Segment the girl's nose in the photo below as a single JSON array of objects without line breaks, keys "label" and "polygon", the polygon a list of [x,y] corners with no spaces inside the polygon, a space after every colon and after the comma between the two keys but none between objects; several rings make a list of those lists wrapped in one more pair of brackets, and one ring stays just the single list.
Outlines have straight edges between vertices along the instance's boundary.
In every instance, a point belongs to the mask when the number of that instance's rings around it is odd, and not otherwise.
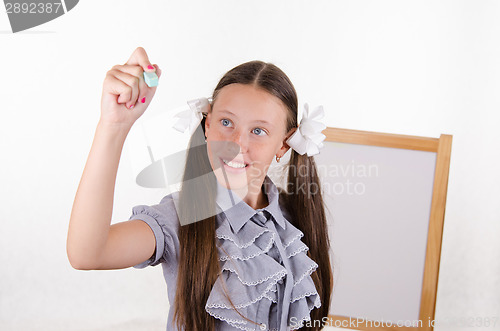
[{"label": "girl's nose", "polygon": [[248,137],[245,133],[240,130],[234,130],[233,133],[232,137],[232,141],[240,146],[241,153],[245,153],[247,152],[248,144]]}]

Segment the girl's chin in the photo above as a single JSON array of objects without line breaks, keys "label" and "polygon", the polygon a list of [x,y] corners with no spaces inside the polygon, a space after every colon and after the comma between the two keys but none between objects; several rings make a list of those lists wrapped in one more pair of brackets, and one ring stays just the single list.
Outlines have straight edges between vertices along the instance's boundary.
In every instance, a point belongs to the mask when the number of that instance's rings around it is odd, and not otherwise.
[{"label": "girl's chin", "polygon": [[233,189],[234,190],[243,188],[247,189],[249,184],[248,179],[245,173],[239,174],[235,174],[227,172],[223,172],[224,170],[219,168],[214,172],[220,184],[229,189]]}]

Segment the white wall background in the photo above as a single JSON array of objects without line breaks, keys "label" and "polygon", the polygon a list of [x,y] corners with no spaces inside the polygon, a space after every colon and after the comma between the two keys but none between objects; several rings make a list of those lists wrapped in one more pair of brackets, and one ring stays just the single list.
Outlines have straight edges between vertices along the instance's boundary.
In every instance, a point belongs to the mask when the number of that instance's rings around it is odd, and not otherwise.
[{"label": "white wall background", "polygon": [[[186,100],[209,95],[222,74],[237,64],[254,59],[274,62],[288,74],[298,90],[301,101],[314,105],[323,104],[327,114],[325,124],[334,127],[435,137],[445,133],[454,135],[435,319],[496,318],[496,326],[463,329],[500,330],[500,176],[499,172],[500,40],[500,2],[496,1],[209,1],[95,1],[86,0],[59,19],[24,32],[11,34],[6,13],[0,13],[0,123],[0,200],[2,204],[0,240],[0,330],[164,330],[169,309],[161,267],[107,271],[78,271],[71,268],[66,255],[66,235],[72,204],[93,138],[100,111],[101,86],[106,73],[114,64],[124,64],[136,46],[142,46],[163,71],[158,91],[145,116],[184,104]],[[135,185],[129,155],[125,149],[120,165],[115,194],[113,222],[128,220],[133,205],[158,203],[165,191],[139,188]],[[459,330],[439,325],[436,330]]]}]

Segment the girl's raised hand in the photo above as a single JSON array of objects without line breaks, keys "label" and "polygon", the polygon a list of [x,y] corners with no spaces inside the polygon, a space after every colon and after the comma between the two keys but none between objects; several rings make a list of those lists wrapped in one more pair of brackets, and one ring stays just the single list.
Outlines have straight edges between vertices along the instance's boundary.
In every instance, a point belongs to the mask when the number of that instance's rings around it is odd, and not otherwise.
[{"label": "girl's raised hand", "polygon": [[159,78],[162,72],[156,64],[151,64],[144,48],[138,47],[132,54],[128,61],[123,65],[115,65],[112,69],[107,72],[103,85],[101,104],[101,117],[100,122],[116,125],[122,125],[130,128],[136,120],[144,113],[152,99],[156,91],[156,87],[149,87],[145,82],[143,76],[143,71],[155,72]]}]

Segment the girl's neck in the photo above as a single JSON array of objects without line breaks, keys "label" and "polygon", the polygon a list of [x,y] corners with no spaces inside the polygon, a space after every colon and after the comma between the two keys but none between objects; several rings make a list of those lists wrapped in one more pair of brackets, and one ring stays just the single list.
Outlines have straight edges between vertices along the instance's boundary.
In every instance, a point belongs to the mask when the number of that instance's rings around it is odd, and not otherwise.
[{"label": "girl's neck", "polygon": [[263,208],[269,205],[269,202],[267,196],[264,191],[263,185],[261,185],[261,189],[256,192],[248,191],[244,197],[243,197],[239,194],[243,201],[246,203],[255,210]]},{"label": "girl's neck", "polygon": [[249,205],[254,209],[260,209],[265,207],[269,205],[269,202],[267,196],[264,191],[263,187],[262,187],[259,194],[257,202],[255,205]]}]

